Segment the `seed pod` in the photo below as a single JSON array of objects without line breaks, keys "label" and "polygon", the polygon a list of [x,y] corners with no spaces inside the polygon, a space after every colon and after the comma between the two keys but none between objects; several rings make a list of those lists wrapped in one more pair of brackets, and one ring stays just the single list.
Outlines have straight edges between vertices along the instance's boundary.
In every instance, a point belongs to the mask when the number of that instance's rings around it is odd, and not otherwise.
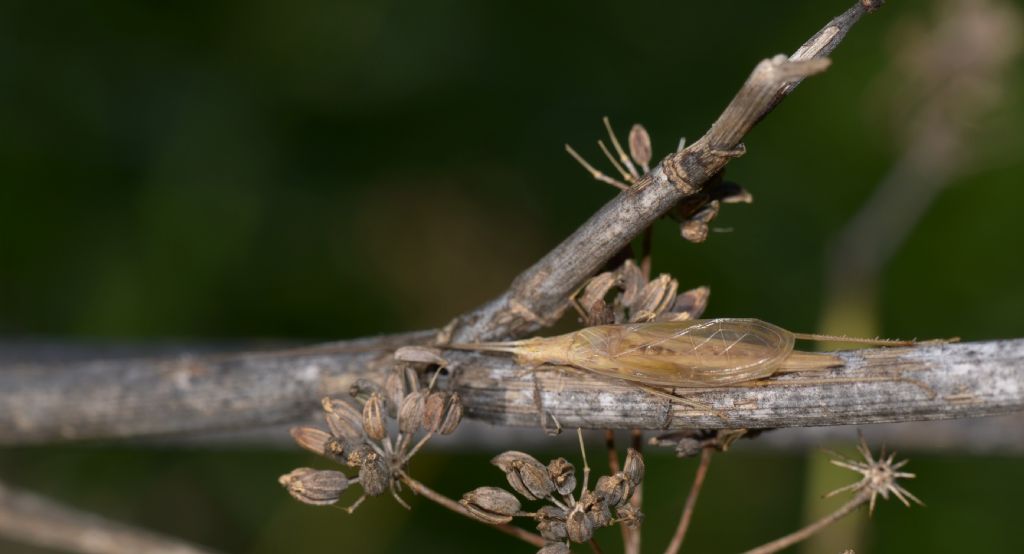
[{"label": "seed pod", "polygon": [[389,415],[393,419],[397,418],[397,411],[408,391],[404,376],[404,371],[396,369],[389,372],[384,384],[385,393],[389,401],[388,405]]},{"label": "seed pod", "polygon": [[324,444],[325,456],[339,463],[347,464],[347,456],[350,451],[357,446],[364,443],[358,443],[331,436]]},{"label": "seed pod", "polygon": [[362,416],[350,403],[325,397],[322,401],[323,408],[326,413],[325,419],[332,434],[337,437],[351,441],[362,442],[365,437],[362,425]]},{"label": "seed pod", "polygon": [[348,444],[345,447],[344,452],[346,460],[346,464],[351,467],[360,467],[368,461],[380,457],[368,444],[363,443],[350,448]]},{"label": "seed pod", "polygon": [[612,518],[608,503],[603,496],[597,494],[591,491],[584,491],[581,495],[578,504],[583,506],[583,509],[587,514],[596,529],[607,526],[612,523]]},{"label": "seed pod", "polygon": [[410,393],[418,391],[421,389],[420,383],[419,374],[416,370],[410,367],[406,367],[404,371],[405,380],[407,389]]},{"label": "seed pod", "polygon": [[644,519],[644,515],[636,507],[628,503],[617,508],[616,509],[616,514],[618,519],[623,522],[629,527],[634,528],[640,525]]},{"label": "seed pod", "polygon": [[447,366],[447,360],[442,357],[440,349],[431,347],[421,346],[405,346],[396,350],[394,356],[396,361],[427,365],[436,365],[442,367]]},{"label": "seed pod", "polygon": [[456,429],[461,421],[464,411],[460,395],[456,392],[450,396],[445,415],[438,430],[439,434],[446,435],[453,433]]},{"label": "seed pod", "polygon": [[629,133],[628,140],[630,152],[630,156],[643,168],[645,172],[649,171],[649,165],[652,155],[651,141],[648,133],[642,125],[638,124],[634,124]]},{"label": "seed pod", "polygon": [[623,466],[622,472],[634,487],[638,486],[643,480],[645,472],[645,463],[640,453],[633,448],[629,448]]},{"label": "seed pod", "polygon": [[353,398],[362,403],[366,402],[372,393],[384,393],[383,388],[381,385],[374,381],[363,378],[359,378],[350,386],[349,395]]},{"label": "seed pod", "polygon": [[404,399],[402,405],[399,410],[398,417],[399,428],[402,433],[411,434],[415,433],[419,428],[423,421],[423,415],[426,396],[426,391],[418,390],[407,395]]},{"label": "seed pod", "polygon": [[341,494],[347,487],[349,482],[347,477],[342,472],[327,470],[315,470],[311,468],[298,468],[279,478],[279,483],[286,488],[293,497],[304,503],[314,505],[328,505],[337,502]]},{"label": "seed pod", "polygon": [[575,467],[564,458],[560,458],[553,459],[548,465],[548,472],[555,484],[558,492],[563,495],[569,495],[576,489]]},{"label": "seed pod", "polygon": [[379,392],[372,392],[364,405],[362,415],[362,425],[368,437],[377,441],[383,440],[387,435],[387,430],[384,418],[384,398]]},{"label": "seed pod", "polygon": [[611,476],[601,476],[595,485],[594,492],[605,499],[610,507],[617,507],[628,501],[633,492],[634,488],[630,482],[621,471]]},{"label": "seed pod", "polygon": [[480,487],[465,494],[460,501],[470,515],[483,522],[493,524],[500,524],[507,523],[512,520],[512,516],[520,510],[521,504],[515,496],[505,490],[495,487]]},{"label": "seed pod", "polygon": [[388,489],[390,476],[386,463],[379,456],[375,451],[371,455],[367,455],[358,471],[359,481],[365,494],[371,496],[376,496],[382,494]]},{"label": "seed pod", "polygon": [[538,521],[537,529],[541,536],[550,541],[563,541],[567,539],[566,522],[565,524],[566,514],[564,510],[555,506],[547,505],[537,510],[534,516],[535,520]]},{"label": "seed pod", "polygon": [[447,393],[433,392],[426,397],[423,416],[422,427],[426,432],[436,432],[440,427],[445,415],[447,400]]},{"label": "seed pod", "polygon": [[571,549],[565,544],[561,542],[552,542],[547,544],[536,552],[538,554],[571,554]]},{"label": "seed pod", "polygon": [[492,459],[491,463],[496,466],[504,472],[509,483],[515,491],[531,501],[548,497],[555,489],[555,484],[548,472],[547,467],[528,454],[516,451],[508,451]]},{"label": "seed pod", "polygon": [[566,522],[566,527],[567,535],[570,541],[578,543],[583,543],[588,541],[592,538],[594,526],[593,522],[584,510],[582,504],[577,503],[567,517]]},{"label": "seed pod", "polygon": [[310,451],[321,455],[325,455],[325,445],[332,435],[320,429],[309,427],[294,427],[290,430],[290,434],[298,445]]}]

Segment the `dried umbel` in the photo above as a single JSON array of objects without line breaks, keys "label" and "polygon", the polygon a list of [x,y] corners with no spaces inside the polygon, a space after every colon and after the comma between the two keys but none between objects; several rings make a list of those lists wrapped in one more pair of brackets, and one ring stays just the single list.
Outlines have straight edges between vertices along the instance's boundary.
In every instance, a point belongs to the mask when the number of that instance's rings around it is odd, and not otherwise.
[{"label": "dried umbel", "polygon": [[[364,379],[357,380],[349,390],[350,400],[324,397],[322,404],[328,431],[310,427],[297,427],[290,431],[296,442],[305,449],[357,470],[357,476],[352,478],[339,471],[319,470],[300,468],[281,477],[279,481],[294,497],[305,503],[316,505],[334,504],[347,487],[357,483],[362,489],[362,495],[346,510],[351,512],[368,496],[378,496],[390,490],[398,503],[408,507],[398,495],[399,483],[409,477],[404,473],[410,459],[434,434],[450,434],[459,425],[463,411],[459,395],[434,390],[434,380],[427,389],[420,389],[415,364],[443,362],[430,348],[427,352],[417,348],[404,350],[413,360],[399,359],[383,385]],[[389,425],[388,420],[396,418],[398,423]],[[424,430],[418,441],[413,439]],[[397,435],[391,432],[397,426]]]},{"label": "dried umbel", "polygon": [[504,452],[491,460],[505,475],[511,488],[524,499],[544,501],[545,505],[533,512],[521,513],[519,501],[510,493],[493,487],[482,487],[464,495],[462,503],[473,516],[482,521],[497,524],[507,523],[517,516],[530,517],[535,521],[538,532],[548,543],[540,552],[568,552],[568,542],[580,543],[589,541],[597,529],[620,523],[630,526],[639,525],[643,516],[636,507],[629,504],[628,500],[640,485],[644,476],[644,462],[639,452],[629,449],[622,471],[599,478],[593,490],[586,488],[590,469],[584,462],[583,487],[578,497],[574,495],[577,483],[575,467],[563,458],[556,458],[545,465],[531,455],[517,451]]},{"label": "dried umbel", "polygon": [[[633,260],[627,260],[621,267],[614,271],[600,273],[589,280],[571,300],[585,326],[646,322],[651,321],[681,321],[699,318],[708,304],[709,288],[701,287],[678,294],[679,282],[664,273],[650,280]],[[606,299],[615,292],[610,304]]]}]

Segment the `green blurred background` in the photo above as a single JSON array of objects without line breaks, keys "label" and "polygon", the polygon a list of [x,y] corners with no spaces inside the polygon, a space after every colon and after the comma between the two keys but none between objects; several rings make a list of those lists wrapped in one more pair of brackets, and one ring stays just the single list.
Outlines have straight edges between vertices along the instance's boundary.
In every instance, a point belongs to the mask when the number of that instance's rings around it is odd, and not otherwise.
[{"label": "green blurred background", "polygon": [[[316,341],[436,326],[499,293],[519,271],[562,239],[615,192],[591,179],[562,150],[569,142],[595,165],[606,168],[594,141],[602,137],[601,116],[609,114],[623,135],[634,121],[647,125],[657,158],[705,131],[760,58],[792,50],[850,3],[846,1],[738,2],[334,2],[305,0],[290,2],[3,2],[0,15],[0,334],[96,341],[279,339]],[[729,165],[728,177],[752,190],[754,205],[726,206],[706,244],[686,244],[667,220],[656,227],[654,268],[678,277],[683,287],[712,286],[709,315],[758,317],[798,331],[818,329],[824,312],[825,250],[906,148],[890,95],[903,93],[894,49],[913,26],[937,18],[933,2],[897,1],[860,23],[836,52],[831,70],[806,82],[749,136],[747,155]],[[166,449],[92,445],[0,450],[0,479],[97,512],[231,552],[401,552],[426,547],[456,551],[528,551],[511,539],[416,500],[408,513],[386,497],[369,501],[353,516],[292,502],[275,479],[296,465],[325,465],[295,451]],[[942,191],[879,277],[876,332],[889,337],[1024,338],[1024,189],[1024,67],[1017,58],[995,77],[1000,94],[965,128],[975,155]],[[1018,459],[950,454],[911,454],[918,479],[909,487],[930,505],[923,510],[881,506],[858,552],[1024,551],[1014,499],[1024,493],[1024,468]],[[799,525],[805,496],[807,455],[743,449],[715,459],[686,546],[691,552],[727,552],[757,545]],[[645,542],[658,551],[671,533],[695,464],[652,454]],[[413,474],[451,496],[502,479],[485,461],[496,452],[426,453],[416,459]],[[1,541],[2,552],[38,552]],[[1024,2],[997,2],[1004,9],[1024,10]]]}]

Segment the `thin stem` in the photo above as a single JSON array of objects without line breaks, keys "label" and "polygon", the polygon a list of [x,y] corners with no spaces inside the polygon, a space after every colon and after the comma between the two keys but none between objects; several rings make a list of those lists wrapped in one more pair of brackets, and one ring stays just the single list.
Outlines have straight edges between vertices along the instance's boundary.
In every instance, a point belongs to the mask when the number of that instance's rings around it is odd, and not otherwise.
[{"label": "thin stem", "polygon": [[596,554],[602,554],[602,551],[595,539],[591,538],[588,542],[589,546],[590,546],[593,553]]},{"label": "thin stem", "polygon": [[[640,554],[642,534],[642,526],[638,525],[630,529],[628,540],[624,542],[625,548],[625,554]],[[635,510],[640,513],[642,507],[644,486],[642,480],[636,487],[632,496],[629,501]],[[638,454],[643,452],[643,432],[635,429],[631,431],[631,446]]]},{"label": "thin stem", "polygon": [[403,463],[407,463],[429,439],[433,436],[434,432],[432,431],[426,434],[409,452],[409,453],[404,456]]},{"label": "thin stem", "polygon": [[[618,473],[621,469],[620,461],[615,446],[615,435],[612,429],[605,430],[605,441],[608,453],[609,472],[612,474]],[[631,540],[634,530],[624,523],[620,527],[624,548],[626,554],[636,554],[630,551]]]},{"label": "thin stem", "polygon": [[674,554],[678,552],[684,539],[691,521],[695,506],[707,472],[713,452],[713,448],[705,447],[702,451],[701,459],[695,475],[694,480],[684,506],[678,526],[672,539],[665,551],[666,554]]},{"label": "thin stem", "polygon": [[578,437],[581,453],[582,460],[584,465],[584,477],[581,491],[588,491],[589,479],[591,469],[588,464],[584,444],[582,432],[582,428],[577,428]]},{"label": "thin stem", "polygon": [[[440,493],[436,492],[420,482],[414,479],[405,472],[398,473],[402,480],[414,492],[454,512],[476,521],[465,509],[462,505]],[[536,547],[543,547],[547,541],[541,536],[517,527],[507,524],[497,524],[491,526],[502,532],[520,539]]]},{"label": "thin stem", "polygon": [[811,524],[795,532],[745,552],[744,554],[767,554],[774,553],[793,545],[808,538],[815,533],[852,512],[871,498],[871,489],[865,489],[848,502],[836,510]]}]

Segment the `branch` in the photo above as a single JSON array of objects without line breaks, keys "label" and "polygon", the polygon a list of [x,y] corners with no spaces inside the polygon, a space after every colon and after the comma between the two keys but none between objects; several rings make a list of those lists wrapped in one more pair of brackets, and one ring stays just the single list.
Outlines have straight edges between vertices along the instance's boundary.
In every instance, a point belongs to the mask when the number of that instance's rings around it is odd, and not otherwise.
[{"label": "branch", "polygon": [[635,237],[684,198],[699,193],[703,185],[720,172],[731,159],[743,154],[742,139],[756,123],[768,113],[806,77],[823,71],[829,63],[825,56],[832,52],[862,15],[880,6],[880,0],[862,0],[831,21],[788,58],[781,55],[760,62],[739,91],[705,135],[682,151],[670,154],[648,173],[631,189],[616,196],[569,237],[539,261],[517,277],[505,293],[457,320],[453,337],[458,343],[521,337],[554,323],[562,314],[572,293]]},{"label": "branch", "polygon": [[10,488],[0,482],[0,536],[9,539],[50,549],[89,554],[211,554],[211,550],[191,545],[182,541],[135,528],[55,503],[51,500],[35,494]]},{"label": "branch", "polygon": [[[850,351],[839,353],[846,366],[822,372],[788,374],[738,387],[696,390],[685,395],[687,403],[673,402],[624,383],[617,383],[578,371],[538,371],[532,374],[504,359],[481,357],[476,363],[487,364],[484,368],[463,369],[457,384],[468,416],[498,425],[537,426],[537,405],[565,428],[633,428],[649,430],[699,428],[770,428],[845,425],[974,417],[1024,410],[1024,339],[1013,340]],[[704,405],[709,409],[694,409],[693,403]],[[540,390],[539,400],[534,399],[534,390]]]},{"label": "branch", "polygon": [[[515,364],[510,357],[472,352],[445,352],[457,373],[453,386],[460,392],[468,417],[498,425],[536,427],[540,421],[537,405],[567,428],[633,428],[649,430],[696,428],[766,428],[841,425],[974,417],[1024,410],[1024,339],[852,351],[840,354],[847,366],[824,372],[783,375],[745,386],[686,392],[686,402],[671,402],[630,385],[567,368],[542,368],[536,371]],[[22,444],[81,438],[113,438],[258,427],[307,419],[322,395],[343,394],[358,377],[382,380],[395,344],[423,339],[422,333],[335,344],[302,350],[217,358],[198,358],[151,362],[96,362],[93,366],[59,369],[41,367],[0,370],[0,444]],[[707,406],[708,410],[694,409],[693,403]]]}]

